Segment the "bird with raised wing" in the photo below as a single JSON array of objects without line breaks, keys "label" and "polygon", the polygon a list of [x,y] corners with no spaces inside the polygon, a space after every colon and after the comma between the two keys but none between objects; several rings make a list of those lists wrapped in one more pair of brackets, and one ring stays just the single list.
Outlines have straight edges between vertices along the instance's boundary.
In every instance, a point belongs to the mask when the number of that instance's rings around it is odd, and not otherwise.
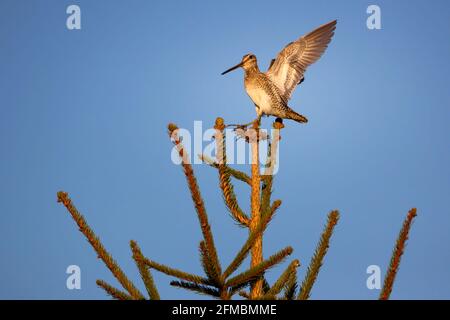
[{"label": "bird with raised wing", "polygon": [[241,67],[245,70],[244,85],[247,93],[255,105],[257,116],[257,121],[260,122],[262,115],[271,116],[284,119],[291,119],[301,123],[307,123],[307,118],[291,109],[287,104],[293,92],[297,85],[303,82],[305,72],[308,67],[319,59],[324,52],[333,37],[337,21],[334,20],[319,27],[286,46],[271,63],[267,72],[261,72],[258,67],[256,56],[251,53],[245,55],[242,59],[240,63],[230,68],[222,73],[222,75]]}]

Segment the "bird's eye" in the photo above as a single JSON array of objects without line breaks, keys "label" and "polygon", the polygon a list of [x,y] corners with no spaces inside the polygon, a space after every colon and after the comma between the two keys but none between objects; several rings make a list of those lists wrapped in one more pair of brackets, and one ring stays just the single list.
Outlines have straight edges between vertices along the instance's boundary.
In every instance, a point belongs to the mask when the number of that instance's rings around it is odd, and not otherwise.
[{"label": "bird's eye", "polygon": [[249,55],[251,56],[248,58],[253,59],[256,57],[254,55]]}]

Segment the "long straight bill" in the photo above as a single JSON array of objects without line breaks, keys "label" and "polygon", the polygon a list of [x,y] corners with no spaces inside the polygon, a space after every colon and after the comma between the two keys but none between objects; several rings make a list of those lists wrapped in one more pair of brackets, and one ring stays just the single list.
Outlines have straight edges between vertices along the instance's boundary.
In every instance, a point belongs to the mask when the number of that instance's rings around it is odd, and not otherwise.
[{"label": "long straight bill", "polygon": [[242,62],[232,67],[221,73],[221,75],[223,75],[232,71],[242,66]]}]

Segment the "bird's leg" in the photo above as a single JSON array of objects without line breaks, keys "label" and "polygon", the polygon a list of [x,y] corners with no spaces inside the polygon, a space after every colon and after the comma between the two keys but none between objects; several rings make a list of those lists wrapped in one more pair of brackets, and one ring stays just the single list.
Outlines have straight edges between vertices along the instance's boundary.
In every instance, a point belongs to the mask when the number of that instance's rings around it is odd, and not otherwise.
[{"label": "bird's leg", "polygon": [[263,115],[263,112],[262,112],[260,107],[259,106],[255,104],[256,110],[257,111],[257,115],[258,115],[256,120],[258,125],[258,127],[259,127],[261,123],[261,119]]},{"label": "bird's leg", "polygon": [[263,114],[261,114],[263,113],[259,114],[256,120],[258,124],[259,127],[261,124],[261,119]]},{"label": "bird's leg", "polygon": [[258,123],[258,127],[260,126],[262,114],[261,114],[254,120],[248,123],[240,125],[238,124],[232,124],[225,126],[228,127],[234,127],[234,129],[233,129],[236,133],[236,135],[237,139],[242,138],[244,138],[248,143],[249,139],[248,132],[248,127],[252,125],[256,122]]}]

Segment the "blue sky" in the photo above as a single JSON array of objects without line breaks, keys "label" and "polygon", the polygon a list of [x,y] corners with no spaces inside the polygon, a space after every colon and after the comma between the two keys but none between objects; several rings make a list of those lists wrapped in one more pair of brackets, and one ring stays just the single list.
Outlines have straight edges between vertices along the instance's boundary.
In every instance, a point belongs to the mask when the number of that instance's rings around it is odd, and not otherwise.
[{"label": "blue sky", "polygon": [[[296,90],[289,105],[309,118],[307,126],[287,121],[280,149],[280,169],[275,180],[274,197],[284,201],[265,237],[263,253],[267,256],[288,245],[294,246],[293,258],[300,258],[299,279],[303,277],[329,210],[339,209],[342,215],[311,298],[316,299],[376,299],[380,291],[366,288],[366,267],[375,263],[385,271],[401,224],[411,206],[419,210],[392,294],[393,299],[450,299],[450,231],[450,155],[449,136],[450,100],[448,85],[450,78],[450,5],[448,1],[249,1],[31,1],[3,0],[0,4],[0,149],[1,155],[0,178],[0,298],[53,299],[103,299],[108,297],[94,284],[98,278],[117,284],[56,199],[56,191],[66,190],[125,272],[142,288],[129,248],[129,239],[135,239],[149,258],[196,274],[201,272],[197,249],[201,234],[182,172],[170,159],[171,145],[166,133],[166,123],[173,122],[191,131],[195,120],[203,121],[204,127],[211,126],[218,115],[230,123],[247,122],[255,117],[253,105],[244,92],[242,70],[222,77],[219,73],[238,62],[249,51],[257,55],[262,70],[284,45],[327,21],[339,19],[335,37],[322,59],[308,69],[305,82]],[[233,224],[222,202],[216,172],[205,165],[194,166],[203,193],[222,264],[229,263],[246,238],[246,232]],[[202,298],[169,286],[170,278],[154,272],[162,298]],[[66,9],[71,3],[81,6],[82,30],[66,29]],[[382,30],[366,29],[366,7],[374,3],[381,7]],[[81,290],[67,290],[65,269],[72,264],[79,265],[82,273]],[[237,186],[243,208],[249,205],[246,186]],[[288,262],[268,273],[272,282]],[[264,119],[263,126],[270,126],[270,120]]]}]

